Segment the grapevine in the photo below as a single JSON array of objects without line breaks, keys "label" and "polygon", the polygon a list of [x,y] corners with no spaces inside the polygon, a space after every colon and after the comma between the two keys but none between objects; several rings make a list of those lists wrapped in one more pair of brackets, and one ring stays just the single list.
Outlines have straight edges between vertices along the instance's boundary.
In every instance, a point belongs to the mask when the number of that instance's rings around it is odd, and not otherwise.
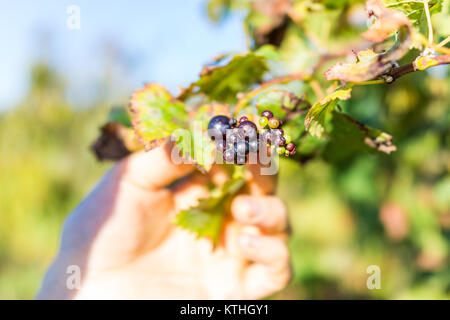
[{"label": "grapevine", "polygon": [[[290,160],[302,163],[316,157],[330,158],[331,150],[350,150],[354,152],[369,152],[379,155],[393,153],[397,148],[391,135],[363,123],[344,112],[342,106],[351,98],[356,87],[363,86],[390,85],[406,75],[450,63],[449,37],[439,40],[433,29],[431,16],[443,10],[442,1],[395,1],[367,0],[364,13],[359,13],[359,19],[363,15],[371,24],[355,36],[351,46],[328,49],[324,41],[334,41],[330,37],[322,40],[307,26],[307,14],[320,14],[329,9],[323,4],[306,1],[291,1],[275,0],[268,8],[260,9],[255,1],[246,20],[251,49],[245,54],[222,55],[203,68],[198,79],[175,96],[159,84],[151,83],[133,94],[128,108],[120,114],[126,121],[114,117],[102,130],[102,135],[93,146],[100,159],[118,159],[140,149],[151,150],[170,138],[176,140],[180,153],[188,158],[203,172],[208,172],[216,161],[214,150],[219,152],[224,163],[240,165],[247,163],[249,155],[266,148]],[[239,190],[245,180],[240,167],[230,178],[229,183],[223,186],[215,201],[203,201],[197,207],[181,212],[174,222],[200,236],[208,236],[217,241],[220,225],[216,210],[224,200]],[[285,38],[294,32],[303,32],[308,45],[316,47],[316,53],[309,56],[306,64],[299,66],[296,56],[286,52]],[[113,141],[118,146],[112,157],[101,152],[102,146]],[[259,24],[256,13],[268,16],[270,22]],[[187,139],[176,134],[181,129],[191,133]],[[200,136],[195,134],[196,129],[204,132]],[[206,219],[197,219],[200,214]],[[192,123],[200,123],[196,128]]]}]

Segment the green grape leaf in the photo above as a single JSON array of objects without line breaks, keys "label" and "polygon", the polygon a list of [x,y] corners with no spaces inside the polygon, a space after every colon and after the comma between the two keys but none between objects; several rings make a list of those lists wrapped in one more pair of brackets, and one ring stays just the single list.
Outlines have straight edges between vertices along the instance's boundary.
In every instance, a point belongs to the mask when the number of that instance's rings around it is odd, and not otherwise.
[{"label": "green grape leaf", "polygon": [[130,109],[132,113],[132,121],[133,127],[139,140],[144,146],[146,150],[150,150],[160,144],[165,138],[170,136],[174,130],[182,128],[187,128],[188,124],[188,113],[184,104],[171,96],[167,89],[160,85],[152,83],[146,85],[144,89],[138,90],[133,94],[130,103]]},{"label": "green grape leaf", "polygon": [[243,174],[236,174],[236,172],[241,171],[242,167],[239,167],[232,178],[225,183],[220,189],[212,190],[210,198],[201,199],[196,207],[181,211],[174,219],[175,224],[194,233],[199,237],[207,237],[211,239],[214,245],[218,242],[224,216],[224,210],[226,201],[233,195],[241,189],[245,182]]},{"label": "green grape leaf", "polygon": [[132,126],[131,118],[130,114],[126,108],[120,107],[115,107],[110,110],[110,111],[108,115],[108,122],[117,122],[127,128],[131,128]]},{"label": "green grape leaf", "polygon": [[274,90],[269,90],[264,92],[258,97],[257,102],[257,109],[259,114],[265,110],[269,110],[272,111],[275,117],[283,119],[290,111],[294,110],[304,101],[291,92],[282,90]]},{"label": "green grape leaf", "polygon": [[443,10],[440,11],[442,12],[437,13],[432,16],[432,22],[434,30],[435,35],[438,37],[442,37],[444,38],[450,35],[450,23],[447,21],[450,21],[450,0],[443,0],[442,2],[442,6]]},{"label": "green grape leaf", "polygon": [[254,51],[254,53],[260,56],[266,57],[268,59],[276,61],[281,59],[281,56],[276,47],[270,44],[265,44]]},{"label": "green grape leaf", "polygon": [[432,0],[426,1],[414,0],[410,1],[406,0],[383,0],[383,2],[387,8],[395,9],[404,13],[413,24],[414,26],[418,27],[426,18],[424,7],[424,3],[428,2],[429,11],[431,15],[441,12],[442,8],[442,0]]},{"label": "green grape leaf", "polygon": [[346,100],[350,98],[351,94],[351,88],[344,88],[335,91],[329,95],[325,97],[313,105],[310,109],[305,118],[305,126],[306,130],[310,132],[311,135],[321,138],[325,130],[325,123],[327,115],[333,111],[339,100]]},{"label": "green grape leaf", "polygon": [[193,94],[202,93],[209,97],[213,101],[231,103],[236,102],[238,93],[246,91],[251,86],[259,81],[268,69],[265,62],[266,58],[264,56],[253,53],[249,53],[245,55],[237,55],[232,58],[229,63],[223,66],[209,66],[203,70],[199,80],[195,82],[179,96],[182,101]]},{"label": "green grape leaf", "polygon": [[327,160],[336,161],[343,161],[355,153],[366,152],[372,152],[376,151],[388,154],[396,150],[396,148],[392,142],[392,136],[384,132],[361,123],[347,115],[333,110],[333,116],[329,124],[330,128],[328,128],[329,134],[329,141],[324,151],[324,155]]}]

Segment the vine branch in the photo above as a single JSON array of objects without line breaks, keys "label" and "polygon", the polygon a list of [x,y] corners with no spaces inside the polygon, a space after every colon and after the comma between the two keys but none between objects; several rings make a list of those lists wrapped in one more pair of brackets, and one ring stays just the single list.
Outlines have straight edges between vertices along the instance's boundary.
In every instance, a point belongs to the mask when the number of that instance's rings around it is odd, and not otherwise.
[{"label": "vine branch", "polygon": [[420,56],[414,61],[406,65],[401,66],[393,68],[388,72],[380,76],[376,79],[367,81],[357,82],[350,82],[354,85],[369,85],[387,83],[391,83],[403,76],[410,73],[418,71],[422,71],[434,66],[446,64],[450,64],[450,55],[441,55],[433,57]]},{"label": "vine branch", "polygon": [[[434,66],[446,64],[450,64],[450,55],[438,55],[440,56],[431,57],[432,61],[427,65],[420,67],[417,64],[417,60],[412,62],[409,64],[394,68],[384,76],[388,76],[392,77],[392,81],[388,82],[388,83],[392,82],[401,77],[407,74],[417,71],[422,71]],[[420,57],[423,58],[428,58],[426,57]]]}]

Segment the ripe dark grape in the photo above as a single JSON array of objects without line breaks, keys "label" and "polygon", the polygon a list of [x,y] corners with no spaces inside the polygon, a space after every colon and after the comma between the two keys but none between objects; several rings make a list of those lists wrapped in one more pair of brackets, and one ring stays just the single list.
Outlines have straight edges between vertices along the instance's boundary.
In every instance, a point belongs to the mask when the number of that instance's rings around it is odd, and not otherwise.
[{"label": "ripe dark grape", "polygon": [[275,146],[279,146],[281,147],[285,145],[286,143],[286,142],[283,136],[277,136],[273,139],[273,143]]},{"label": "ripe dark grape", "polygon": [[217,142],[216,146],[218,151],[222,152],[225,151],[226,147],[226,141],[224,140],[219,140],[221,141]]},{"label": "ripe dark grape", "polygon": [[261,116],[268,118],[266,119],[271,119],[273,117],[273,113],[269,110],[266,110],[262,112]]},{"label": "ripe dark grape", "polygon": [[294,145],[294,147],[290,152],[290,154],[291,156],[296,154],[296,148]]},{"label": "ripe dark grape", "polygon": [[214,140],[216,136],[217,137],[221,136],[225,136],[226,132],[226,130],[230,128],[230,124],[229,123],[230,119],[228,117],[221,115],[217,116],[216,116],[211,119],[208,125],[208,132],[209,136]]},{"label": "ripe dark grape", "polygon": [[266,132],[265,130],[261,136],[262,141],[265,143],[271,143],[272,139],[273,136],[271,131],[270,130],[266,130]]},{"label": "ripe dark grape", "polygon": [[249,142],[245,140],[239,140],[235,145],[235,152],[238,156],[241,155],[247,155],[249,152]]},{"label": "ripe dark grape", "polygon": [[292,143],[288,143],[286,146],[286,150],[291,151],[295,148],[295,145],[291,142]]},{"label": "ripe dark grape", "polygon": [[235,155],[234,149],[228,149],[224,151],[223,156],[223,160],[227,163],[234,163]]},{"label": "ripe dark grape", "polygon": [[256,139],[249,141],[249,152],[255,153],[258,152],[259,148],[259,141]]},{"label": "ripe dark grape", "polygon": [[241,118],[240,116],[239,123],[245,122],[243,121],[248,121],[248,117],[246,116],[242,116]]},{"label": "ripe dark grape", "polygon": [[272,132],[272,136],[275,137],[279,137],[283,136],[284,131],[281,129],[271,129],[270,131]]},{"label": "ripe dark grape", "polygon": [[226,140],[227,145],[232,146],[234,146],[236,143],[244,138],[241,134],[239,129],[235,128],[227,131]]},{"label": "ripe dark grape", "polygon": [[245,139],[249,140],[253,140],[257,138],[257,128],[255,124],[253,122],[249,121],[244,121],[239,124],[239,127],[238,127],[241,134]]}]

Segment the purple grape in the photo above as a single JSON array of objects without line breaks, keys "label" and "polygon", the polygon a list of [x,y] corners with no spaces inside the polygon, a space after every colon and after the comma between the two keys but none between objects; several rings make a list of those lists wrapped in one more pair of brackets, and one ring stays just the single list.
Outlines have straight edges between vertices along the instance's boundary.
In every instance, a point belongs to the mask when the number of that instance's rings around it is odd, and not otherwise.
[{"label": "purple grape", "polygon": [[270,143],[272,142],[272,138],[273,136],[271,131],[269,130],[267,130],[262,133],[261,138],[262,142],[266,143]]},{"label": "purple grape", "polygon": [[226,142],[225,140],[221,140],[217,142],[216,147],[218,151],[223,152],[225,151],[226,147]]},{"label": "purple grape", "polygon": [[235,145],[235,152],[238,156],[243,155],[247,155],[249,152],[249,142],[245,140],[239,140]]},{"label": "purple grape", "polygon": [[296,154],[296,148],[294,145],[294,148],[290,151],[290,155],[292,156]]},{"label": "purple grape", "polygon": [[266,110],[262,112],[261,116],[266,117],[268,119],[272,118],[273,117],[273,113],[269,110]]},{"label": "purple grape", "polygon": [[295,146],[292,142],[286,145],[286,150],[291,151],[295,148]]},{"label": "purple grape", "polygon": [[240,116],[239,123],[245,122],[243,121],[248,121],[248,117],[246,116],[242,116],[241,118]]},{"label": "purple grape", "polygon": [[221,115],[217,116],[216,116],[211,119],[208,125],[208,133],[211,139],[215,141],[215,137],[224,136],[225,136],[226,132],[226,130],[230,128],[230,124],[229,123],[230,119],[228,117]]},{"label": "purple grape", "polygon": [[252,140],[257,139],[257,127],[253,122],[249,121],[244,121],[239,124],[239,127],[238,127],[241,134],[244,138],[248,140]]},{"label": "purple grape", "polygon": [[233,149],[228,149],[224,151],[223,156],[223,160],[227,163],[234,163],[235,155],[235,153]]},{"label": "purple grape", "polygon": [[258,152],[259,148],[259,143],[258,139],[253,140],[249,141],[249,152],[255,153]]},{"label": "purple grape", "polygon": [[241,134],[239,129],[235,128],[236,129],[231,129],[227,131],[226,138],[226,144],[230,146],[234,146],[237,142],[243,139],[243,137]]},{"label": "purple grape", "polygon": [[277,136],[273,139],[273,143],[275,146],[279,146],[281,147],[285,145],[286,143],[286,141],[284,137],[282,136]]},{"label": "purple grape", "polygon": [[273,137],[279,137],[283,136],[284,132],[282,129],[272,129],[270,130],[272,133]]}]

